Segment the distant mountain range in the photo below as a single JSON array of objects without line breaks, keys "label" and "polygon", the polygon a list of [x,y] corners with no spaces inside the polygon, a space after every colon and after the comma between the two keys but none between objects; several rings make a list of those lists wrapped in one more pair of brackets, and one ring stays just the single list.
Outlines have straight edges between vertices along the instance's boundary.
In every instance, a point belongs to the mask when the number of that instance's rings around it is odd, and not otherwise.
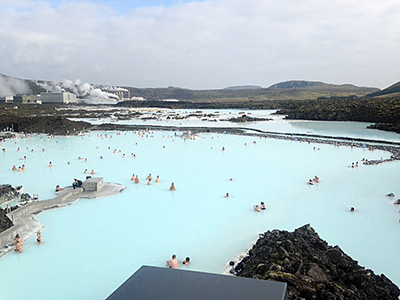
[{"label": "distant mountain range", "polygon": [[79,97],[83,99],[88,99],[97,98],[108,99],[115,102],[116,98],[112,91],[130,91],[130,97],[142,97],[148,100],[157,100],[170,99],[187,100],[196,102],[253,101],[278,100],[290,100],[321,99],[333,97],[364,96],[374,97],[393,94],[400,93],[400,82],[397,83],[383,90],[371,87],[360,87],[349,84],[338,85],[315,81],[307,81],[293,80],[274,84],[267,88],[252,85],[232,86],[223,89],[207,90],[194,90],[176,87],[160,88],[139,88],[123,86],[106,86],[83,83],[79,80],[73,81],[56,82],[35,80],[28,80],[16,78],[0,74],[0,96],[5,96],[19,94],[36,94],[46,91],[59,91],[64,90],[74,93]]},{"label": "distant mountain range", "polygon": [[313,81],[305,81],[293,80],[291,81],[281,82],[270,86],[269,89],[324,89],[328,88],[337,89],[345,89],[357,91],[361,89],[364,91],[380,90],[379,89],[375,88],[362,87],[358,87],[354,85],[348,84],[337,85],[324,83],[325,82]]},{"label": "distant mountain range", "polygon": [[259,86],[250,85],[238,86],[231,86],[223,89],[207,90],[193,90],[175,87],[163,88],[151,88],[141,89],[124,86],[124,88],[130,91],[131,96],[143,97],[150,100],[170,99],[187,100],[198,102],[245,101],[283,100],[296,100],[313,99],[335,97],[360,96],[364,96],[371,93],[381,91],[377,88],[365,87],[360,87],[348,84],[339,85],[329,84],[321,82],[307,81],[288,81],[275,84],[267,88],[263,88]]}]

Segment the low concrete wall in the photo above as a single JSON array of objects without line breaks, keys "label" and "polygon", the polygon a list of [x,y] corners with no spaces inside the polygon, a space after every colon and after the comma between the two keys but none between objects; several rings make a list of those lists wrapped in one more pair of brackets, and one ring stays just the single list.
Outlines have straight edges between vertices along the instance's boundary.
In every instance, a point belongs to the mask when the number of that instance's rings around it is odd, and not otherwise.
[{"label": "low concrete wall", "polygon": [[73,204],[81,198],[88,198],[86,199],[111,196],[120,193],[126,186],[114,183],[106,183],[100,191],[85,192],[82,187],[74,189],[68,187],[64,190],[59,192],[56,198],[52,199],[29,203],[11,212],[7,215],[13,222],[14,225],[6,230],[0,233],[0,257],[13,249],[13,239],[17,232],[24,241],[35,235],[37,231],[42,229],[43,227],[34,217],[38,214],[46,210],[54,208],[61,207]]},{"label": "low concrete wall", "polygon": [[84,191],[100,191],[104,185],[104,182],[102,177],[98,177],[100,178],[90,178],[84,181],[83,184]]},{"label": "low concrete wall", "polygon": [[78,200],[78,196],[83,192],[83,188],[74,189],[69,189],[62,191],[60,195],[53,199],[40,201],[29,203],[26,205],[18,208],[6,215],[12,220],[15,225],[0,233],[0,251],[6,246],[13,242],[13,239],[17,233],[20,234],[21,238],[24,240],[32,236],[32,233],[42,228],[42,225],[34,219],[32,215],[37,214],[45,210],[57,207],[68,205]]},{"label": "low concrete wall", "polygon": [[55,206],[59,206],[63,204],[69,204],[71,196],[75,196],[80,194],[83,192],[83,188],[77,188],[75,189],[70,189],[62,191],[60,195],[53,199],[48,200],[44,200],[30,203],[15,210],[9,213],[8,216],[12,218],[13,215],[15,219],[16,218],[23,215],[30,214],[36,214],[44,210],[51,208]]},{"label": "low concrete wall", "polygon": [[[0,249],[0,251],[6,246],[11,243],[12,243],[15,236],[18,232],[20,232],[24,231],[25,227],[25,225],[14,225],[1,233],[0,238],[0,245],[2,249]],[[2,255],[0,252],[0,257]]]}]

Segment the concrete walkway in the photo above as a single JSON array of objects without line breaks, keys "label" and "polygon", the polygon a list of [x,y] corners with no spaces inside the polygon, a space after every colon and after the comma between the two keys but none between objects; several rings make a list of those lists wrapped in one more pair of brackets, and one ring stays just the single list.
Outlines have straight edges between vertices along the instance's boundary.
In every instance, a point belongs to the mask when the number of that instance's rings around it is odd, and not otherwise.
[{"label": "concrete walkway", "polygon": [[13,240],[17,232],[24,241],[35,235],[39,230],[43,229],[43,225],[38,222],[34,216],[46,210],[71,205],[81,199],[87,199],[100,198],[118,194],[124,190],[126,186],[114,183],[105,183],[100,191],[86,191],[82,188],[71,189],[73,187],[67,187],[62,191],[58,192],[57,197],[53,199],[34,202],[29,203],[11,212],[7,215],[13,222],[14,225],[6,230],[0,233],[0,257],[14,249]]}]

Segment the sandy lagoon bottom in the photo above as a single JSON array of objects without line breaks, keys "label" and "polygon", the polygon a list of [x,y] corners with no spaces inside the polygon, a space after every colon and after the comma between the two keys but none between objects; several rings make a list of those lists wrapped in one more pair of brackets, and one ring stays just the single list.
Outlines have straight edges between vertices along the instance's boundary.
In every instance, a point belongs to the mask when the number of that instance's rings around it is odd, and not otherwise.
[{"label": "sandy lagoon bottom", "polygon": [[[104,199],[82,200],[72,206],[43,213],[37,219],[46,227],[43,232],[44,244],[40,246],[32,239],[25,241],[23,254],[10,253],[0,259],[1,299],[104,299],[142,265],[163,266],[174,252],[181,261],[188,255],[193,261],[187,269],[218,273],[225,272],[228,262],[242,253],[264,231],[275,229],[292,230],[309,222],[330,245],[338,245],[362,265],[384,274],[399,285],[400,258],[397,254],[400,243],[399,211],[384,194],[391,192],[399,195],[400,163],[394,162],[373,166],[348,167],[352,162],[389,156],[389,153],[355,148],[258,138],[242,136],[202,134],[199,139],[185,141],[170,132],[155,132],[146,138],[131,132],[123,133],[109,132],[106,139],[104,132],[94,132],[86,137],[58,137],[51,139],[37,135],[29,139],[8,140],[2,145],[8,151],[0,156],[0,182],[24,186],[27,192],[38,193],[41,199],[52,198],[55,184],[68,185],[75,176],[84,177],[83,171],[93,169],[108,182],[117,182],[128,186],[122,194]],[[148,186],[144,180],[148,173],[161,176],[161,183]],[[254,212],[251,207],[261,201],[267,203],[267,210],[261,213]],[[27,171],[23,173],[11,172],[11,165],[27,164]],[[310,187],[304,183],[315,175],[321,177],[321,183]],[[142,184],[134,184],[129,180],[133,173],[139,174]],[[172,181],[176,183],[177,191],[171,193],[168,189]],[[356,207],[356,213],[349,213],[350,206]],[[88,158],[88,162],[78,160],[78,156]],[[49,160],[53,162],[54,168],[48,168]],[[25,161],[20,159],[25,155],[29,158]],[[232,196],[224,199],[227,192]]]}]

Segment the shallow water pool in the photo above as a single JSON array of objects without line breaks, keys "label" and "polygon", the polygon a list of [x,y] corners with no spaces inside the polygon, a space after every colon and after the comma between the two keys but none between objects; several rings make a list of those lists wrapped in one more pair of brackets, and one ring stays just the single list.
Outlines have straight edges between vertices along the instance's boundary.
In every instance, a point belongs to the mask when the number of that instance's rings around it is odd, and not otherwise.
[{"label": "shallow water pool", "polygon": [[[314,135],[321,135],[339,137],[347,137],[400,142],[400,134],[394,132],[390,132],[366,128],[372,123],[360,122],[330,121],[285,120],[283,115],[275,115],[276,110],[254,110],[224,109],[220,110],[206,109],[201,110],[169,109],[151,110],[140,110],[142,116],[128,120],[119,120],[115,118],[83,119],[93,124],[111,123],[133,125],[149,125],[207,127],[240,127],[252,129],[257,129],[270,132],[291,133]],[[235,117],[239,117],[244,114],[256,118],[267,118],[271,121],[261,121],[238,123],[228,121],[228,119]],[[120,113],[127,112],[127,108],[123,108]],[[132,108],[128,110],[137,111]]]},{"label": "shallow water pool", "polygon": [[[94,170],[108,182],[118,182],[128,187],[119,195],[101,199],[81,200],[69,207],[46,212],[38,216],[38,220],[45,226],[43,246],[36,245],[34,238],[25,242],[23,254],[10,253],[0,259],[0,281],[3,288],[0,299],[104,299],[142,265],[164,266],[172,254],[176,254],[181,262],[188,255],[193,262],[186,269],[220,273],[226,270],[228,262],[238,256],[257,239],[259,233],[277,228],[292,230],[309,222],[330,245],[338,245],[362,265],[386,275],[400,285],[399,269],[400,259],[396,253],[400,242],[399,212],[384,195],[391,192],[399,195],[400,162],[350,168],[351,162],[390,156],[386,152],[328,145],[230,135],[202,134],[198,140],[184,140],[170,132],[155,132],[141,137],[133,132],[120,133],[107,132],[95,132],[85,136],[47,138],[39,136],[2,142],[8,152],[0,154],[0,182],[24,186],[27,192],[39,194],[40,200],[54,197],[55,184],[70,185],[73,177],[85,178],[84,169]],[[144,180],[149,173],[161,176],[161,183],[148,186]],[[253,212],[252,206],[264,201],[268,208],[262,213]],[[20,173],[11,171],[11,166],[26,163],[27,171]],[[316,174],[322,182],[311,187],[305,183]],[[132,173],[138,174],[143,181],[137,185],[130,181]],[[178,189],[174,193],[168,190],[172,181]],[[351,205],[357,209],[355,213],[348,212]],[[89,160],[78,160],[78,155]],[[228,191],[230,198],[223,198]],[[51,160],[53,167],[47,166]]]}]

